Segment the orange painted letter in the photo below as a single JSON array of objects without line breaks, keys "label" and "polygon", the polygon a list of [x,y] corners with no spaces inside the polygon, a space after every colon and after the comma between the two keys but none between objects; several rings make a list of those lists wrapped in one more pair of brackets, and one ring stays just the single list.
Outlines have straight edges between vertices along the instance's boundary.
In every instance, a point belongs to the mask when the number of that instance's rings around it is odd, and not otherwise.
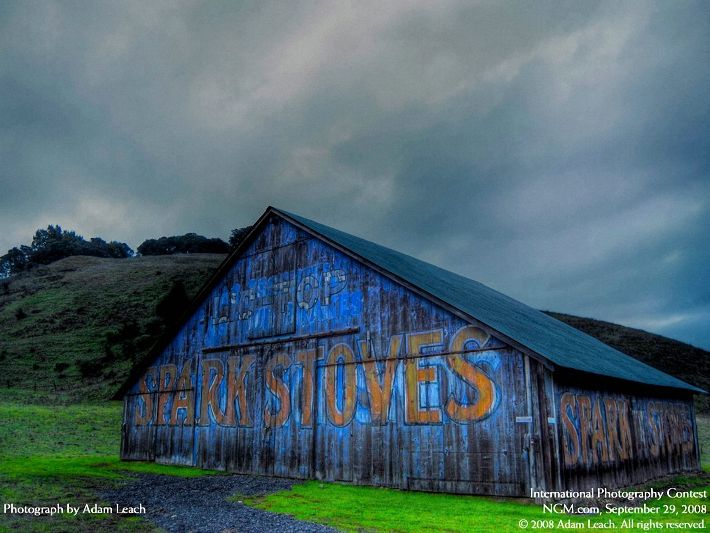
[{"label": "orange painted letter", "polygon": [[[253,364],[255,359],[254,355],[249,354],[245,354],[241,356],[231,356],[228,361],[227,403],[232,413],[234,413],[235,401],[238,401],[239,407],[239,426],[250,427],[253,425],[249,411],[246,384],[247,375]],[[236,420],[236,414],[233,414],[231,421],[233,425]]]},{"label": "orange painted letter", "polygon": [[183,363],[182,371],[175,387],[176,391],[174,395],[171,412],[170,425],[178,425],[178,409],[185,409],[186,414],[182,425],[189,426],[193,425],[194,409],[194,390],[188,390],[192,389],[191,376],[191,365],[192,361],[188,360]]},{"label": "orange painted letter", "polygon": [[616,461],[617,457],[624,461],[625,458],[619,437],[618,424],[618,418],[616,400],[612,398],[606,398],[604,401],[607,426],[609,460]]},{"label": "orange painted letter", "polygon": [[422,346],[442,344],[443,340],[442,330],[433,330],[431,331],[407,335],[408,351],[408,356],[405,362],[406,394],[405,422],[409,424],[423,424],[440,423],[442,417],[440,407],[421,407],[419,393],[420,383],[432,382],[436,381],[436,367],[420,367],[419,363]]},{"label": "orange painted letter", "polygon": [[[467,361],[464,354],[449,354],[447,358],[447,363],[451,371],[479,393],[476,402],[466,405],[462,404],[455,399],[452,393],[449,397],[445,406],[447,415],[454,420],[460,422],[468,422],[478,420],[487,416],[492,412],[495,404],[496,392],[494,383],[480,368]],[[479,346],[483,346],[490,336],[479,328],[470,325],[462,328],[452,337],[450,344],[450,352],[456,352],[463,351],[465,344],[471,340],[476,340]]]},{"label": "orange painted letter", "polygon": [[[351,347],[341,343],[332,347],[326,360],[325,377],[326,404],[329,417],[333,424],[341,427],[350,423],[355,413],[357,388],[355,358]],[[344,375],[344,397],[342,409],[338,408],[337,393],[338,370],[342,368]]]},{"label": "orange painted letter", "polygon": [[581,438],[582,464],[589,465],[590,461],[589,453],[590,449],[589,443],[591,430],[591,415],[592,408],[590,396],[585,395],[579,395],[577,399],[579,406],[580,434]]},{"label": "orange painted letter", "polygon": [[[561,396],[560,403],[560,412],[563,425],[564,457],[566,466],[573,466],[578,462],[580,449],[579,440],[579,436],[573,420],[570,416],[569,410],[571,409],[572,413],[577,413],[576,399],[574,393],[566,392]],[[571,441],[572,449],[568,446]]]},{"label": "orange painted letter", "polygon": [[392,392],[393,381],[397,370],[399,353],[402,342],[402,335],[394,335],[390,338],[389,353],[385,361],[383,374],[380,379],[378,368],[378,363],[369,350],[367,341],[362,340],[359,344],[370,404],[372,422],[379,425],[386,424],[388,417]]},{"label": "orange painted letter", "polygon": [[[290,415],[290,394],[289,389],[283,381],[283,374],[291,365],[291,357],[286,353],[282,352],[274,355],[267,361],[265,369],[265,383],[270,392],[279,400],[279,409],[276,413],[272,413],[272,409],[268,406],[264,408],[264,422],[266,427],[274,427],[283,426],[287,421]],[[279,369],[279,376],[274,373]]]},{"label": "orange painted letter", "polygon": [[596,464],[600,461],[598,449],[601,448],[601,463],[608,463],[608,448],[606,438],[606,434],[601,413],[600,400],[598,396],[593,406],[592,417],[592,434],[591,445],[593,457],[592,458],[594,463]]},{"label": "orange painted letter", "polygon": [[[233,418],[233,406],[230,414],[229,405],[226,406],[227,414],[221,411],[219,403],[219,389],[224,377],[224,366],[221,360],[218,359],[202,360],[201,408],[200,415],[200,426],[206,426],[210,425],[209,411],[211,406],[216,423],[220,425],[225,425],[225,422],[229,422],[229,417]],[[214,380],[212,380],[212,369],[216,370]]]},{"label": "orange painted letter", "polygon": [[147,383],[148,377],[152,377],[154,385],[156,383],[157,377],[157,367],[149,367],[140,383],[140,395],[137,397],[143,400],[145,414],[144,415],[140,404],[137,402],[134,422],[136,426],[141,426],[146,425],[152,422],[154,413],[153,402],[153,397]]},{"label": "orange painted letter", "polygon": [[175,388],[177,369],[175,365],[171,364],[167,364],[160,367],[159,394],[158,400],[157,419],[156,424],[161,425],[166,424],[165,417],[165,412],[168,400],[171,396]]},{"label": "orange painted letter", "polygon": [[301,364],[303,373],[302,384],[301,427],[311,427],[313,415],[313,402],[315,387],[315,367],[316,361],[322,358],[323,348],[320,347],[316,350],[302,350],[296,352],[296,360]]}]

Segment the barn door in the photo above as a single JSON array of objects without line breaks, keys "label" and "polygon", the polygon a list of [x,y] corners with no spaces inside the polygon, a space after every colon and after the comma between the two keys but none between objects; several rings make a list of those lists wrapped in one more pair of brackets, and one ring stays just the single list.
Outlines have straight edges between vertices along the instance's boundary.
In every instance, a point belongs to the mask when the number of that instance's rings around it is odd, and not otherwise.
[{"label": "barn door", "polygon": [[284,477],[307,478],[311,476],[313,434],[315,426],[315,415],[313,411],[313,396],[315,389],[314,366],[307,363],[314,360],[315,349],[309,350],[303,346],[299,348],[292,341],[264,346],[261,353],[262,366],[261,377],[258,382],[261,388],[260,409],[257,417],[261,419],[260,464],[260,472],[269,475]]},{"label": "barn door", "polygon": [[196,415],[195,388],[192,383],[191,377],[196,372],[196,360],[192,358],[183,361],[181,366],[170,364],[161,365],[158,375],[158,382],[159,388],[156,397],[156,420],[154,444],[154,460],[159,463],[195,466],[194,457],[195,437],[194,424]]},{"label": "barn door", "polygon": [[150,461],[154,460],[155,440],[155,425],[152,419],[154,415],[154,407],[157,394],[152,392],[146,392],[130,393],[125,396],[122,428],[121,459]]},{"label": "barn door", "polygon": [[193,449],[195,410],[195,388],[192,384],[190,377],[194,371],[194,360],[188,360],[180,367],[170,363],[148,368],[142,379],[141,391],[127,394],[124,401],[124,415],[122,431],[122,458],[129,459],[148,460],[162,463],[194,465]]},{"label": "barn door", "polygon": [[[289,462],[283,458],[291,445],[297,446],[298,442],[291,438],[294,417],[291,411],[292,392],[294,385],[291,376],[291,362],[287,346],[266,344],[237,350],[228,361],[237,367],[235,374],[241,376],[242,369],[246,378],[242,393],[246,396],[243,404],[236,398],[234,427],[216,429],[213,421],[209,427],[199,429],[206,435],[198,441],[203,445],[210,446],[212,450],[203,450],[200,455],[202,459],[200,465],[207,468],[213,467],[206,458],[214,454],[215,443],[229,442],[229,448],[220,453],[221,457],[215,457],[213,461],[231,471],[249,474],[259,474],[269,476],[294,476],[288,468]],[[209,433],[215,433],[210,439],[205,438]]]}]

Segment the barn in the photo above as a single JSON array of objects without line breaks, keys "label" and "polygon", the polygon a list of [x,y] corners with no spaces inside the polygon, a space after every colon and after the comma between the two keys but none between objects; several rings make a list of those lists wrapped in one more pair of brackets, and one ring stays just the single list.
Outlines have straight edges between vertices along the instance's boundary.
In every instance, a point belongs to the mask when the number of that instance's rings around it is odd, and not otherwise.
[{"label": "barn", "polygon": [[124,388],[121,458],[263,475],[334,481],[428,491],[530,497],[530,490],[559,490],[626,486],[670,473],[699,470],[699,448],[692,396],[701,390],[634,359],[569,326],[477,282],[403,254],[283,210],[269,207],[198,295],[180,324],[156,345],[144,364],[137,365]]}]

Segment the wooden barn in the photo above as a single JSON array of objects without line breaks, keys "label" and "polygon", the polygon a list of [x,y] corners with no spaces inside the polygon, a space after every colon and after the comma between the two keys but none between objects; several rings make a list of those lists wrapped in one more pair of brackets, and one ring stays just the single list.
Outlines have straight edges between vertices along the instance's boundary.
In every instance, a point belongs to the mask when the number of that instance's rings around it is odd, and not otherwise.
[{"label": "wooden barn", "polygon": [[692,395],[703,391],[642,363],[569,326],[477,282],[384,247],[285,211],[269,207],[244,240],[205,286],[179,325],[153,350],[148,361],[136,368],[125,387],[121,453],[124,460],[145,460],[242,473],[337,481],[429,491],[530,497],[530,491],[625,486],[670,473],[699,470],[699,450]]}]

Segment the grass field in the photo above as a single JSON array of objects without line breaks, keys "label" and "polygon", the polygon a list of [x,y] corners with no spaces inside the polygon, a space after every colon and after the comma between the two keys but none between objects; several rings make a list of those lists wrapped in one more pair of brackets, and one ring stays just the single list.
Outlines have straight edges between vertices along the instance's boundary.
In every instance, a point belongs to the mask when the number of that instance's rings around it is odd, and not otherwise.
[{"label": "grass field", "polygon": [[[0,503],[38,506],[69,502],[73,505],[102,503],[96,492],[108,484],[125,482],[132,471],[184,476],[207,475],[211,473],[192,468],[170,467],[147,463],[121,463],[118,459],[121,405],[117,402],[60,406],[48,405],[24,405],[0,401]],[[330,525],[345,531],[389,531],[408,532],[431,531],[518,531],[518,520],[550,519],[538,506],[517,500],[421,493],[330,483],[308,482],[263,498],[251,499],[234,496],[256,507]],[[76,519],[61,514],[51,518],[22,517],[0,514],[0,531],[153,531],[153,527],[142,519],[105,515],[80,514]],[[710,471],[710,417],[699,417],[700,437],[704,452],[702,460],[705,469]],[[674,481],[678,486],[708,489],[708,476],[685,476]],[[697,513],[685,515],[686,520],[698,520],[704,517]],[[704,503],[686,499],[672,503]],[[614,523],[621,524],[623,517],[613,518]],[[587,521],[579,517],[568,517],[574,521]],[[593,519],[603,523],[607,516]],[[645,517],[636,515],[637,522]],[[678,521],[678,516],[666,519]]]},{"label": "grass field", "polygon": [[[190,468],[170,467],[148,463],[123,463],[118,460],[121,407],[119,401],[100,404],[53,406],[23,405],[12,403],[0,403],[0,504],[11,503],[18,505],[43,506],[69,503],[73,505],[102,503],[96,492],[107,484],[124,482],[130,472],[146,472],[185,476],[204,475],[208,472]],[[0,531],[18,530],[23,531],[69,532],[80,531],[153,531],[154,527],[138,518],[125,518],[114,515],[79,514],[75,519],[64,514],[51,517],[30,517],[0,513]]]}]

